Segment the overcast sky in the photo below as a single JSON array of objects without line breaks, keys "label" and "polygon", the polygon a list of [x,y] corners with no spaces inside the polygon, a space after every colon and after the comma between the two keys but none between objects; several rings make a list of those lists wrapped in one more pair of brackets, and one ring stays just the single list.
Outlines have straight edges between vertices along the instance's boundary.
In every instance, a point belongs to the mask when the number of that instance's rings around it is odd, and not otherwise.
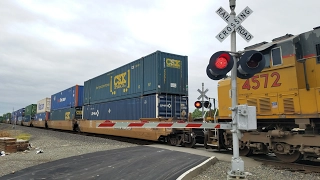
[{"label": "overcast sky", "polygon": [[[227,25],[215,12],[221,6],[230,13],[229,0],[118,0],[26,0],[0,0],[0,116],[5,113],[22,108],[76,84],[83,85],[84,81],[109,71],[158,50],[181,55],[187,55],[189,60],[189,108],[193,111],[193,103],[199,95],[196,89],[201,89],[201,83],[204,82],[205,88],[209,88],[208,96],[217,98],[217,81],[213,81],[208,78],[205,71],[210,57],[214,52],[222,50],[230,50],[230,36],[222,43],[214,37]],[[247,46],[264,41],[270,42],[272,39],[289,33],[294,35],[308,31],[315,27],[320,26],[319,10],[320,0],[237,0],[236,13],[241,12],[247,5],[254,12],[241,24],[255,37],[248,43],[237,34],[237,50],[241,50]]]}]

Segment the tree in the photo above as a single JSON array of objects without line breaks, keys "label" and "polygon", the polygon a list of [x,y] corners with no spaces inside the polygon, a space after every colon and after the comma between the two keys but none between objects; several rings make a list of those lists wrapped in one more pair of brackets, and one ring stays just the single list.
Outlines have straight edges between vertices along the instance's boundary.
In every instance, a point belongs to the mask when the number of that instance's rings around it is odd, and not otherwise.
[{"label": "tree", "polygon": [[[193,119],[198,118],[202,118],[202,111],[198,109],[195,109],[192,114],[192,117]],[[217,118],[219,114],[219,110],[217,109],[211,109],[211,111],[207,110],[209,111],[204,111],[207,112],[206,115],[206,117],[210,117],[214,118],[214,114],[216,110],[217,111],[216,116]]]},{"label": "tree", "polygon": [[198,110],[200,109],[195,109],[192,114],[192,118],[194,118],[192,119],[202,117],[202,111]]}]

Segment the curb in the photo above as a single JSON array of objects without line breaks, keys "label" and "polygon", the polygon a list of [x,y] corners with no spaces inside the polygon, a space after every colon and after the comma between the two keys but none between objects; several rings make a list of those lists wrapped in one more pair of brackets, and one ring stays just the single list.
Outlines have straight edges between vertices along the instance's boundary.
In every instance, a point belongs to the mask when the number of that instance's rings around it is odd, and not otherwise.
[{"label": "curb", "polygon": [[199,174],[204,171],[209,167],[217,162],[218,160],[215,156],[211,157],[205,161],[189,170],[184,173],[177,178],[177,180],[190,180],[194,177],[195,177]]}]

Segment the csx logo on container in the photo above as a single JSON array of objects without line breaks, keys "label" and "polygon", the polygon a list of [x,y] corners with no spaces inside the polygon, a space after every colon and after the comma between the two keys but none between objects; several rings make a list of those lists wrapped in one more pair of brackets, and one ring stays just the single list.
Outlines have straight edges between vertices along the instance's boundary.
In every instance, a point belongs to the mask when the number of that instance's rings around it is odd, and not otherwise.
[{"label": "csx logo on container", "polygon": [[44,104],[40,104],[39,102],[38,107],[39,111],[40,110],[44,109]]},{"label": "csx logo on container", "polygon": [[120,74],[119,74],[114,77],[114,89],[117,89],[126,87],[127,82],[126,78],[127,72],[125,72]]},{"label": "csx logo on container", "polygon": [[168,67],[180,69],[181,67],[181,61],[180,60],[176,60],[167,58],[166,61],[166,66]]}]

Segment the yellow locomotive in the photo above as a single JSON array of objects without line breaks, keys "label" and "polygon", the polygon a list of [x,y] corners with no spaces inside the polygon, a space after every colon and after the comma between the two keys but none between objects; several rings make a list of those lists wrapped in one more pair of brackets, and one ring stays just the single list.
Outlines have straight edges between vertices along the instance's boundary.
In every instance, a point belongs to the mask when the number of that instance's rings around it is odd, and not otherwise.
[{"label": "yellow locomotive", "polygon": [[[320,26],[311,31],[296,35],[287,34],[281,37],[273,39],[270,43],[264,42],[245,48],[245,51],[251,50],[255,50],[262,53],[266,61],[264,69],[259,73],[248,79],[243,79],[237,78],[237,90],[238,104],[246,104],[250,106],[256,106],[257,122],[258,127],[257,131],[243,132],[243,136],[240,141],[240,154],[248,156],[252,153],[266,153],[273,152],[281,161],[294,162],[303,159],[313,160],[320,157]],[[231,117],[229,107],[231,107],[230,86],[231,79],[227,78],[219,81],[218,86],[219,122],[230,121]],[[221,129],[219,133],[215,131],[211,130],[206,144],[213,147],[228,148],[232,147],[232,137],[230,132]]]}]

